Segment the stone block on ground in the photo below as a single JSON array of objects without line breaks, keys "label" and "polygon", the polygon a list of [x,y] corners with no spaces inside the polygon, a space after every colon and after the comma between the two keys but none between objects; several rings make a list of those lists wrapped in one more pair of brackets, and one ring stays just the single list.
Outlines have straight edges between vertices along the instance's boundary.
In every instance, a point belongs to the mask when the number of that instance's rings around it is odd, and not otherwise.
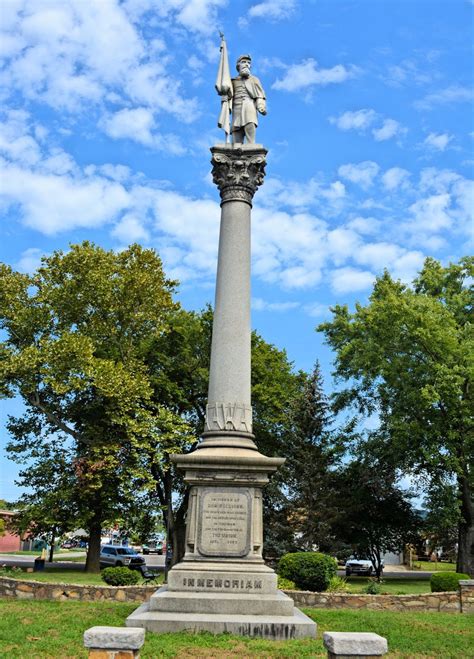
[{"label": "stone block on ground", "polygon": [[376,657],[382,656],[388,652],[388,644],[385,638],[373,633],[343,632],[324,632],[323,637],[323,643],[328,652],[328,657],[335,659],[341,657]]},{"label": "stone block on ground", "polygon": [[86,648],[119,650],[130,650],[128,651],[139,650],[142,646],[145,639],[145,631],[143,628],[102,626],[96,626],[89,629],[84,632],[84,645]]}]

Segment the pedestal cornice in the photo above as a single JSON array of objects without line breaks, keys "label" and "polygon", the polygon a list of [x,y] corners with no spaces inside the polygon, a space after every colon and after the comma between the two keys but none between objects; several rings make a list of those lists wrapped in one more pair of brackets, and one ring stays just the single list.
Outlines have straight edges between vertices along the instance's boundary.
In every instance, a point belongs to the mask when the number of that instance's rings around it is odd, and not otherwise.
[{"label": "pedestal cornice", "polygon": [[211,161],[213,181],[218,186],[221,198],[221,204],[232,201],[241,201],[252,206],[252,199],[257,189],[264,181],[267,151],[262,145],[254,144],[221,144],[211,148],[212,157]]}]

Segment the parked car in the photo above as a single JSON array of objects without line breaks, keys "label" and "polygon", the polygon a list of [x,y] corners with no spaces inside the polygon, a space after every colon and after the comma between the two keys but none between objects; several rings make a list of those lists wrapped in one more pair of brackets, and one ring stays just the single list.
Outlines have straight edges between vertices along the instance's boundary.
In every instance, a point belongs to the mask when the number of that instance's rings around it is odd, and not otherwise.
[{"label": "parked car", "polygon": [[64,542],[61,546],[62,549],[72,549],[76,547],[78,543],[72,540],[71,540]]},{"label": "parked car", "polygon": [[[374,571],[373,565],[371,560],[366,558],[357,558],[353,556],[347,560],[345,566],[345,570],[346,576],[356,575],[360,575],[371,576]],[[384,566],[382,561],[382,570]]]},{"label": "parked car", "polygon": [[156,542],[151,542],[143,545],[142,548],[143,554],[146,555],[154,553],[161,555],[163,554],[163,543],[160,541]]},{"label": "parked car", "polygon": [[141,566],[146,564],[145,559],[133,549],[129,547],[107,545],[101,546],[100,557],[100,563],[101,567],[115,566],[114,567],[126,566],[132,569],[140,569]]}]

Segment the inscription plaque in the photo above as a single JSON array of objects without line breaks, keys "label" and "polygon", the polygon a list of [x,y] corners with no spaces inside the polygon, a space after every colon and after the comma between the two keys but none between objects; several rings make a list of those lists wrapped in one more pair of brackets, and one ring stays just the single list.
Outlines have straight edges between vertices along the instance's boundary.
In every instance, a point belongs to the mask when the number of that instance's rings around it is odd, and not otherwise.
[{"label": "inscription plaque", "polygon": [[201,491],[200,504],[198,543],[198,551],[204,556],[242,557],[247,555],[250,550],[251,506],[251,497],[248,490],[232,488],[209,488]]}]

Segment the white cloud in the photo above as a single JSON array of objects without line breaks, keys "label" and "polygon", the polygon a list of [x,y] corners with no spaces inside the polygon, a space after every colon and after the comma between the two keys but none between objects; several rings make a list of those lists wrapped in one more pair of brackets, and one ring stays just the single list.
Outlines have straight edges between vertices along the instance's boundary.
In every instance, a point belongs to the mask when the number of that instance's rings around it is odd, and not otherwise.
[{"label": "white cloud", "polygon": [[[357,111],[346,111],[338,117],[329,117],[329,121],[343,131],[354,130],[363,133],[377,122],[380,123],[381,119],[380,115],[372,109],[362,109]],[[378,127],[373,127],[371,132],[376,141],[384,141],[407,132],[405,128],[397,121],[391,118],[385,118]]]},{"label": "white cloud", "polygon": [[324,183],[316,177],[314,177],[305,182],[289,181],[283,182],[275,178],[270,178],[266,180],[265,185],[259,192],[259,202],[263,205],[275,208],[287,207],[299,211],[303,211],[310,207],[323,205],[327,209],[337,209],[344,198],[346,194],[345,185],[340,181],[336,180],[328,185]]},{"label": "white cloud", "polygon": [[368,128],[376,119],[378,115],[373,109],[363,109],[356,111],[347,111],[338,117],[330,117],[329,119],[330,123],[336,125],[339,129],[344,131],[353,130],[358,130],[362,131]]},{"label": "white cloud", "polygon": [[453,136],[446,133],[439,133],[439,134],[432,132],[425,139],[423,143],[425,146],[433,150],[440,151],[444,151],[450,142],[453,138]]},{"label": "white cloud", "polygon": [[248,12],[248,18],[260,18],[272,20],[281,20],[290,17],[294,12],[296,5],[295,0],[264,0],[251,6]]},{"label": "white cloud", "polygon": [[0,194],[6,203],[19,206],[21,216],[25,224],[48,235],[52,235],[78,227],[97,227],[114,219],[129,203],[128,192],[120,185],[99,177],[89,177],[82,175],[60,175],[38,171],[33,171],[10,164],[2,160],[0,164],[1,179],[9,184],[0,186]]},{"label": "white cloud", "polygon": [[382,176],[382,182],[384,186],[387,190],[391,191],[395,190],[404,184],[407,180],[411,173],[405,169],[398,167],[394,167],[387,170]]},{"label": "white cloud", "polygon": [[115,227],[112,232],[112,235],[122,243],[127,245],[136,242],[145,241],[149,241],[149,233],[145,228],[141,220],[132,214],[126,214]]},{"label": "white cloud", "polygon": [[432,232],[437,232],[443,229],[450,228],[452,221],[448,211],[450,205],[451,199],[448,193],[433,195],[429,197],[419,200],[410,206],[409,209],[413,216],[414,222],[418,231],[423,228]]},{"label": "white cloud", "polygon": [[348,222],[347,227],[360,234],[365,235],[369,235],[378,233],[381,224],[379,220],[373,217],[362,217],[358,216]]},{"label": "white cloud", "polygon": [[365,189],[371,186],[380,169],[376,163],[372,161],[364,161],[357,164],[349,164],[341,165],[338,170],[339,176],[359,185]]},{"label": "white cloud", "polygon": [[384,141],[406,132],[406,128],[403,128],[399,122],[393,119],[387,118],[389,119],[385,119],[381,127],[372,130],[372,133],[376,141]]},{"label": "white cloud", "polygon": [[281,90],[291,92],[298,91],[316,85],[326,85],[332,83],[341,83],[355,76],[357,72],[356,67],[351,67],[347,68],[343,65],[335,65],[334,67],[326,69],[318,68],[318,64],[313,58],[309,58],[298,64],[289,65],[284,76],[284,77],[275,81],[272,86],[273,89]]},{"label": "white cloud", "polygon": [[450,105],[462,102],[471,102],[474,96],[474,92],[472,88],[459,85],[453,85],[448,87],[427,95],[422,99],[418,101],[414,104],[417,109],[425,110],[429,110],[438,105]]},{"label": "white cloud", "polygon": [[432,167],[422,170],[417,188],[417,200],[408,207],[409,218],[401,225],[402,229],[408,233],[412,241],[425,246],[433,251],[445,246],[448,239],[452,239],[454,234],[472,236],[474,200],[474,182],[450,170],[441,170]]},{"label": "white cloud", "polygon": [[41,157],[41,150],[37,140],[30,134],[28,134],[29,128],[28,124],[29,116],[27,112],[20,110],[11,110],[5,113],[5,119],[0,125],[0,152],[8,158],[25,165],[32,165],[38,162]]},{"label": "white cloud", "polygon": [[373,272],[379,273],[385,269],[389,270],[393,277],[401,280],[405,282],[410,282],[418,272],[422,265],[425,257],[423,253],[419,251],[410,251],[394,243],[382,242],[377,243],[369,243],[361,246],[354,254],[354,261],[360,265],[370,267]]},{"label": "white cloud", "polygon": [[335,293],[345,293],[362,291],[371,287],[375,278],[374,274],[368,271],[364,271],[349,267],[344,267],[332,271],[330,275],[331,285],[332,288]]},{"label": "white cloud", "polygon": [[41,263],[41,258],[44,253],[42,249],[36,248],[28,248],[22,252],[21,256],[19,260],[16,265],[16,269],[21,272],[28,273],[32,273],[37,270]]},{"label": "white cloud", "polygon": [[270,302],[266,301],[261,298],[252,298],[251,305],[253,310],[258,311],[286,312],[299,307],[300,303],[295,301],[281,302]]},{"label": "white cloud", "polygon": [[406,59],[397,65],[389,66],[388,73],[384,78],[385,82],[390,85],[397,87],[409,84],[424,85],[430,83],[433,79],[434,75],[430,72],[429,73],[420,69],[419,65],[414,60]]},{"label": "white cloud", "polygon": [[182,145],[178,137],[173,135],[163,135],[156,132],[156,126],[152,110],[143,107],[131,109],[124,109],[105,117],[102,122],[103,128],[105,133],[114,139],[127,138],[154,149],[162,150],[174,155],[183,155],[186,150]]},{"label": "white cloud", "polygon": [[227,0],[164,0],[160,0],[166,8],[167,4],[172,9],[179,8],[175,16],[176,20],[188,29],[195,32],[209,34],[216,30],[217,18],[217,13],[218,9],[227,6]]},{"label": "white cloud", "polygon": [[348,228],[343,227],[339,227],[328,232],[326,238],[328,255],[336,265],[341,265],[350,258],[359,249],[360,243],[360,237],[356,232]]},{"label": "white cloud", "polygon": [[[166,57],[156,58],[155,50],[163,49],[163,42],[147,42],[126,13],[127,6],[113,0],[92,3],[79,0],[49,0],[41,3],[9,3],[8,19],[4,23],[4,30],[1,41],[17,42],[18,48],[9,47],[4,65],[2,93],[6,96],[19,90],[25,98],[42,102],[62,111],[76,112],[85,108],[99,110],[110,101],[122,103],[131,102],[173,114],[186,122],[196,111],[196,100],[182,98],[180,91],[180,83],[169,76]],[[213,3],[196,0],[181,6],[181,13],[206,12]],[[157,12],[158,8],[155,3],[150,9]]]},{"label": "white cloud", "polygon": [[324,318],[330,315],[330,308],[326,305],[322,304],[318,302],[310,303],[303,306],[303,309],[309,316],[317,318]]}]

